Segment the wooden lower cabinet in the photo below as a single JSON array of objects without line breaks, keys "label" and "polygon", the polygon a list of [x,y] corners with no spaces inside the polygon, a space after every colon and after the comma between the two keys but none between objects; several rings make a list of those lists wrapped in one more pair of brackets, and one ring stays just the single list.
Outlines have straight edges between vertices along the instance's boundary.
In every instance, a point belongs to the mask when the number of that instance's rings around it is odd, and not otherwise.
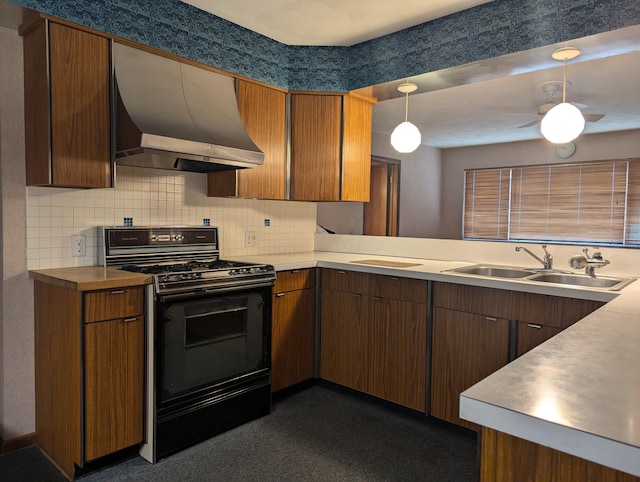
[{"label": "wooden lower cabinet", "polygon": [[368,296],[363,294],[333,290],[323,288],[321,295],[321,305],[320,378],[363,392],[367,392],[368,348],[368,328],[367,324],[368,310]]},{"label": "wooden lower cabinet", "polygon": [[142,316],[135,316],[130,318],[93,323],[85,325],[85,418],[84,422],[85,444],[85,460],[90,461],[136,444],[142,441],[143,417],[143,402],[142,389],[144,381],[144,322]]},{"label": "wooden lower cabinet", "polygon": [[[472,429],[477,429],[476,425],[459,418],[459,395],[463,391],[509,362],[510,356],[520,356],[605,304],[601,302],[451,283],[435,282],[433,288],[432,366],[430,398],[431,402],[430,415]],[[509,333],[515,326],[517,331]]]},{"label": "wooden lower cabinet", "polygon": [[517,341],[516,356],[520,356],[547,340],[554,336],[562,331],[562,329],[550,326],[524,322],[518,322],[517,329]]},{"label": "wooden lower cabinet", "polygon": [[370,302],[368,393],[375,396],[424,412],[426,401],[426,331],[427,309],[426,304],[374,297]]},{"label": "wooden lower cabinet", "polygon": [[427,281],[336,270],[323,269],[322,276],[320,376],[325,379],[419,411],[425,411],[426,401],[426,357]]},{"label": "wooden lower cabinet", "polygon": [[482,426],[480,441],[480,482],[511,482],[515,481],[548,482],[582,482],[586,481],[601,482],[640,482],[640,478],[578,457],[494,430]]},{"label": "wooden lower cabinet", "polygon": [[144,287],[140,286],[84,292],[36,280],[34,284],[35,304],[35,372],[36,434],[38,446],[69,479],[74,478],[76,468],[100,457],[140,443],[143,439],[144,367]]},{"label": "wooden lower cabinet", "polygon": [[279,272],[275,283],[272,304],[272,388],[274,392],[312,378],[314,374],[315,318],[315,270],[310,269]]},{"label": "wooden lower cabinet", "polygon": [[463,391],[508,363],[509,321],[500,318],[436,307],[433,315],[431,393],[431,416],[472,429],[477,429],[476,424],[459,418],[459,395]]}]

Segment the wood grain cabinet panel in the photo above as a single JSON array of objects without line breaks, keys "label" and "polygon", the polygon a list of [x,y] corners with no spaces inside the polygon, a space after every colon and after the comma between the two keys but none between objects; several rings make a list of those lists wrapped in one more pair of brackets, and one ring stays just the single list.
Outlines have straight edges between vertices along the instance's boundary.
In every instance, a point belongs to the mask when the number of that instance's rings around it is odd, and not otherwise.
[{"label": "wood grain cabinet panel", "polygon": [[103,291],[89,292],[85,293],[84,298],[84,322],[88,323],[125,317],[129,317],[138,315],[142,315],[144,293],[142,287],[133,287]]},{"label": "wood grain cabinet panel", "polygon": [[436,306],[490,316],[495,316],[503,318],[510,319],[510,300],[511,292],[506,290],[458,284],[437,282],[433,286],[433,304]]},{"label": "wood grain cabinet panel", "polygon": [[426,281],[323,268],[322,274],[320,374],[322,378],[416,410],[424,412],[426,404],[426,354],[427,300],[428,286]]},{"label": "wood grain cabinet panel", "polygon": [[370,188],[372,99],[363,98],[353,94],[329,94],[295,93],[291,95],[291,199],[306,201],[369,201]]},{"label": "wood grain cabinet panel", "polygon": [[480,441],[480,482],[511,482],[516,481],[549,482],[582,482],[586,481],[609,482],[640,482],[640,478],[569,454],[484,427],[482,427]]},{"label": "wood grain cabinet panel", "polygon": [[359,293],[331,290],[323,288],[321,296],[321,333],[320,376],[324,379],[362,392],[367,392],[368,352],[368,297]]},{"label": "wood grain cabinet panel", "polygon": [[281,200],[285,199],[287,134],[286,129],[286,92],[243,80],[237,80],[238,106],[242,120],[248,133],[256,145],[265,155],[263,164],[254,168],[223,171],[208,174],[208,196],[252,198]]},{"label": "wood grain cabinet panel", "polygon": [[559,328],[565,329],[605,304],[603,302],[562,297],[530,293],[516,292],[512,292],[511,297],[510,319]]},{"label": "wood grain cabinet panel", "polygon": [[35,280],[35,367],[36,431],[39,448],[71,479],[75,476],[75,466],[82,467],[87,462],[142,442],[143,435],[144,393],[144,300],[143,287],[126,288],[113,295],[111,290],[83,292]]},{"label": "wood grain cabinet panel", "polygon": [[143,438],[144,318],[140,315],[129,318],[85,325],[85,459],[90,461],[141,442]]},{"label": "wood grain cabinet panel", "polygon": [[326,268],[321,270],[322,280],[322,287],[328,289],[333,290],[346,291],[361,294],[368,294],[369,292],[370,275],[366,273],[345,270],[327,269]]},{"label": "wood grain cabinet panel", "polygon": [[272,388],[274,392],[312,378],[314,374],[315,322],[315,269],[301,269],[278,272],[273,291],[272,314]]},{"label": "wood grain cabinet panel", "polygon": [[340,170],[342,106],[342,95],[318,95],[292,94],[291,99],[291,199],[310,201],[340,201]]},{"label": "wood grain cabinet panel", "polygon": [[559,328],[523,322],[518,322],[516,357],[517,355],[518,357],[559,333],[563,330]]},{"label": "wood grain cabinet panel", "polygon": [[508,363],[508,354],[509,324],[508,320],[477,314],[436,307],[433,315],[431,393],[431,415],[438,418],[475,430],[477,425],[459,418],[459,397],[460,393]]},{"label": "wood grain cabinet panel", "polygon": [[427,304],[376,297],[372,297],[370,303],[369,347],[368,394],[423,412],[425,411],[426,397],[426,338]]},{"label": "wood grain cabinet panel", "polygon": [[26,147],[27,185],[49,185],[63,187],[104,188],[112,186],[111,88],[110,46],[106,38],[43,19],[39,20],[24,31],[25,82],[25,131],[28,141]]}]

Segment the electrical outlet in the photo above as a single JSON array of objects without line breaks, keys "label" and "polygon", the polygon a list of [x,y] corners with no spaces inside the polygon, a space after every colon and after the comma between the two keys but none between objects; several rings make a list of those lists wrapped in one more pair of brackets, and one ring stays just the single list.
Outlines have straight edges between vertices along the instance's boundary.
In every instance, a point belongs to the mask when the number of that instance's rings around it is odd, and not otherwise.
[{"label": "electrical outlet", "polygon": [[79,257],[86,256],[86,236],[82,235],[74,235],[71,242],[72,248],[72,257]]},{"label": "electrical outlet", "polygon": [[245,234],[245,247],[251,247],[255,246],[256,240],[256,232],[254,231],[246,231]]}]

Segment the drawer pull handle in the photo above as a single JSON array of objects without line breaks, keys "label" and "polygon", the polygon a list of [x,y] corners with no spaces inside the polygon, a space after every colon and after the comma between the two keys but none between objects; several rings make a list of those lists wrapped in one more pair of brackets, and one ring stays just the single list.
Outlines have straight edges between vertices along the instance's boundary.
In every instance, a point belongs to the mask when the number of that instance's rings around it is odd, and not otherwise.
[{"label": "drawer pull handle", "polygon": [[281,293],[276,293],[275,296],[278,297],[282,297],[286,294],[283,292],[279,292]]},{"label": "drawer pull handle", "polygon": [[528,323],[528,327],[537,329],[541,329],[543,327],[540,325],[536,324]]},{"label": "drawer pull handle", "polygon": [[346,274],[346,272],[341,270],[339,270],[338,273],[341,274]]},{"label": "drawer pull handle", "polygon": [[389,277],[389,279],[394,281],[398,281],[400,279],[397,277]]},{"label": "drawer pull handle", "polygon": [[380,301],[383,299],[380,297],[373,297],[372,299],[376,301]]},{"label": "drawer pull handle", "polygon": [[499,319],[496,317],[491,317],[487,316],[486,319],[488,321],[496,322]]},{"label": "drawer pull handle", "polygon": [[295,269],[295,270],[290,271],[295,274],[295,273],[299,273],[300,271],[299,269]]},{"label": "drawer pull handle", "polygon": [[139,318],[135,317],[131,317],[133,318],[127,318],[123,319],[123,322],[126,323],[132,322],[137,320]]},{"label": "drawer pull handle", "polygon": [[109,293],[113,295],[117,294],[121,294],[125,293],[125,290],[114,290]]}]

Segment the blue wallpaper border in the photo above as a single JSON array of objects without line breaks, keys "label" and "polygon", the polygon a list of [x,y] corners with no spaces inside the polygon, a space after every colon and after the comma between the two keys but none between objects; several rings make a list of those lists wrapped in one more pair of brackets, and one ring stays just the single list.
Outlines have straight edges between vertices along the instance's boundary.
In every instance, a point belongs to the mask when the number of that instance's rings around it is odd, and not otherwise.
[{"label": "blue wallpaper border", "polygon": [[640,24],[640,2],[635,0],[498,0],[349,47],[327,47],[286,45],[177,0],[91,0],[80,2],[76,0],[10,0],[17,4],[111,34],[125,38],[238,74],[281,87],[298,90],[346,91],[478,61]]}]

